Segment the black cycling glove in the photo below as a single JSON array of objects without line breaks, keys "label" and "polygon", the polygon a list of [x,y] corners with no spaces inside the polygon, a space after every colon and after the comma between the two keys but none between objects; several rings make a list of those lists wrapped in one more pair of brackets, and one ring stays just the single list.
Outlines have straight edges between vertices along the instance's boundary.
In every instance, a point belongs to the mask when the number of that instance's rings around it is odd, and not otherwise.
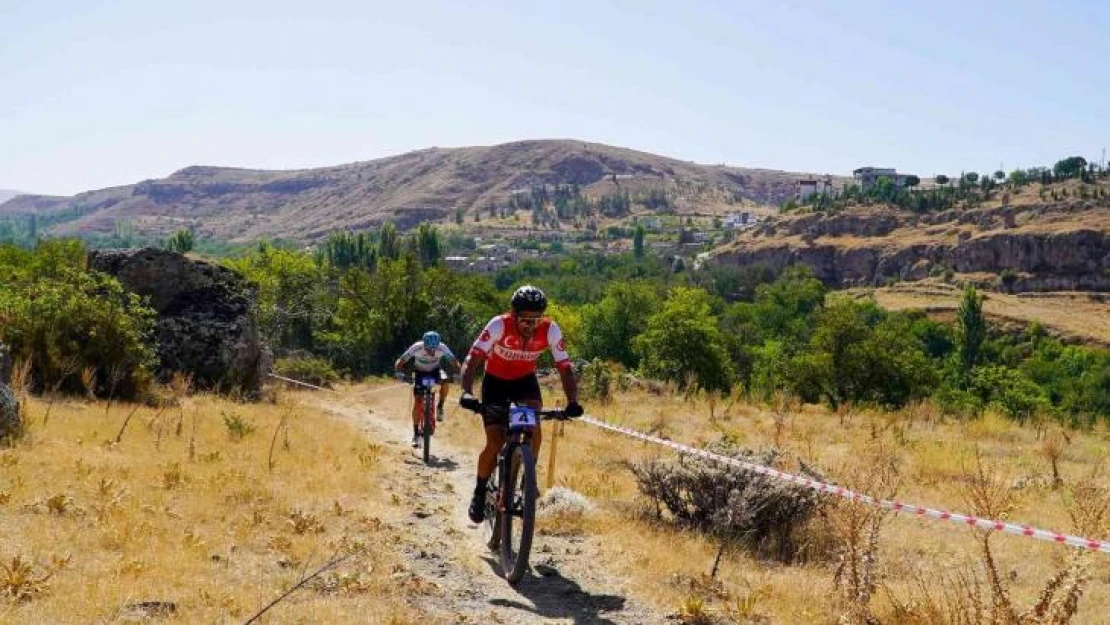
[{"label": "black cycling glove", "polygon": [[572,418],[580,417],[584,414],[584,410],[582,406],[577,402],[569,402],[564,411],[565,416]]},{"label": "black cycling glove", "polygon": [[460,398],[459,403],[462,408],[475,412],[479,412],[481,408],[481,402],[469,392],[464,392]]}]

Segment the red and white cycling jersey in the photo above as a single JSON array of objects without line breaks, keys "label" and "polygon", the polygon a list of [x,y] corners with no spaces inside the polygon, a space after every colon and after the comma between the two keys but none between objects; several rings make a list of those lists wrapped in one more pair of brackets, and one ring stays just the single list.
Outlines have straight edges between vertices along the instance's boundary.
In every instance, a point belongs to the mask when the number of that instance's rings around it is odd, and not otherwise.
[{"label": "red and white cycling jersey", "polygon": [[545,349],[550,349],[557,368],[571,367],[571,362],[567,353],[561,330],[555,321],[546,317],[542,318],[531,338],[524,343],[510,312],[493,318],[485,327],[470,350],[470,357],[486,359],[486,373],[502,379],[516,379],[535,373],[537,361]]}]

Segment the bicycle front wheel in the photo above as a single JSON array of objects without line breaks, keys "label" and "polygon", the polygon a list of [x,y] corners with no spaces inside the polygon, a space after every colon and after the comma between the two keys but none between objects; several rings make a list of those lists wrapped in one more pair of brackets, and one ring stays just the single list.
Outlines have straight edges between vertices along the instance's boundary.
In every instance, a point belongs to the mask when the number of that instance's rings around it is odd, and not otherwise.
[{"label": "bicycle front wheel", "polygon": [[502,485],[504,508],[502,517],[500,554],[503,575],[511,583],[515,583],[521,579],[528,567],[528,561],[533,535],[537,492],[534,460],[529,445],[516,445],[509,456],[508,476]]}]

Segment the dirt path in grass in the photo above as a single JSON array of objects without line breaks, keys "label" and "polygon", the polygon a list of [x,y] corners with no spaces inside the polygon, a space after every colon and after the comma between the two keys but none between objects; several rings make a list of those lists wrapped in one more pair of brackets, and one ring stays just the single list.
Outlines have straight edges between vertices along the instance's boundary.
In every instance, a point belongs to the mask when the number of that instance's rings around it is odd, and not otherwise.
[{"label": "dirt path in grass", "polygon": [[407,569],[394,572],[412,590],[416,609],[446,623],[518,623],[643,624],[667,622],[667,617],[630,598],[628,582],[607,573],[597,540],[589,536],[553,536],[537,531],[532,550],[530,572],[513,587],[500,576],[497,556],[485,546],[483,529],[468,521],[466,509],[473,484],[480,429],[475,416],[449,404],[447,418],[433,439],[431,464],[425,467],[419,450],[411,448],[410,396],[406,387],[358,396],[355,392],[342,397],[322,394],[313,396],[320,408],[353,423],[370,440],[387,448],[382,461],[396,466],[387,469],[390,483],[384,487],[393,499],[396,516],[388,521],[408,531],[396,549],[405,555]]}]

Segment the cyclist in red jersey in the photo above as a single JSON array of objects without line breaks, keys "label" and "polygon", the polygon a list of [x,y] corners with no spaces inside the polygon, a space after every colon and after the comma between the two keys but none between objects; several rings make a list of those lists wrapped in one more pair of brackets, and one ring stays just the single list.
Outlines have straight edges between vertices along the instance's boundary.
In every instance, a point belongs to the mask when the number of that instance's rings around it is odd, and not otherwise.
[{"label": "cyclist in red jersey", "polygon": [[[547,306],[546,295],[536,287],[525,285],[516,290],[511,300],[511,311],[490,320],[473,345],[463,366],[460,405],[468,410],[478,410],[481,405],[497,405],[512,402],[542,409],[542,397],[535,373],[537,360],[545,350],[551,350],[567,401],[565,412],[569,418],[583,415],[583,409],[577,401],[577,386],[560,328],[554,320],[543,316]],[[489,477],[495,468],[497,453],[504,443],[508,418],[491,417],[483,413],[486,441],[478,459],[476,485],[468,511],[471,522],[480,523],[485,519],[483,502]],[[485,362],[481,402],[471,393],[478,365]],[[542,434],[538,427],[532,437],[533,454],[538,457]]]}]

